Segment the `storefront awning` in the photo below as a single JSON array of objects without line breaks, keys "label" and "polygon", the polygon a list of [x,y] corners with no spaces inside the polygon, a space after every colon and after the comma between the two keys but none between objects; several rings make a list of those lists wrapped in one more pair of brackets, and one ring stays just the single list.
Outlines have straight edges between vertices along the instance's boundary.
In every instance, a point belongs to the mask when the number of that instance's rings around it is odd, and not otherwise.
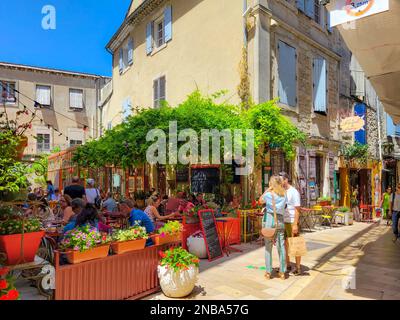
[{"label": "storefront awning", "polygon": [[[400,0],[389,0],[389,10],[379,13],[364,17],[361,17],[357,20],[347,24],[340,24],[338,28],[348,47],[354,54],[378,95],[380,100],[383,104],[385,111],[390,114],[396,124],[400,124]],[[334,10],[337,0],[332,0],[327,6],[328,11]]]}]

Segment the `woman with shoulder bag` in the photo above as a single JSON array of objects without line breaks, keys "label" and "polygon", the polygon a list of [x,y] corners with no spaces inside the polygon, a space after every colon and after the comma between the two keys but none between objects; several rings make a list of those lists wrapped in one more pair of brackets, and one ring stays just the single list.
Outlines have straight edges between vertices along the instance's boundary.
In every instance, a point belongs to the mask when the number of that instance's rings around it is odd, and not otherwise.
[{"label": "woman with shoulder bag", "polygon": [[265,240],[266,277],[266,279],[270,279],[272,272],[272,248],[274,243],[276,243],[280,262],[280,267],[279,278],[283,280],[285,279],[286,267],[286,256],[284,236],[284,215],[287,202],[285,194],[285,190],[283,187],[283,182],[281,177],[277,176],[272,176],[269,183],[269,188],[259,199],[260,203],[265,203],[266,208],[263,220],[263,228],[261,232]]}]

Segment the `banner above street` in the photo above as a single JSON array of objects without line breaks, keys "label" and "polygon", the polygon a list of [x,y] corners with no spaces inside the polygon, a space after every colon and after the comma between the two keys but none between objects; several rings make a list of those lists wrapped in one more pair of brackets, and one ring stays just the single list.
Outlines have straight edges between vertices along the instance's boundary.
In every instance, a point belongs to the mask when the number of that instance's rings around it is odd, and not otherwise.
[{"label": "banner above street", "polygon": [[353,21],[369,16],[389,10],[389,0],[337,0],[331,7],[330,13],[330,17],[331,27],[341,24]]}]

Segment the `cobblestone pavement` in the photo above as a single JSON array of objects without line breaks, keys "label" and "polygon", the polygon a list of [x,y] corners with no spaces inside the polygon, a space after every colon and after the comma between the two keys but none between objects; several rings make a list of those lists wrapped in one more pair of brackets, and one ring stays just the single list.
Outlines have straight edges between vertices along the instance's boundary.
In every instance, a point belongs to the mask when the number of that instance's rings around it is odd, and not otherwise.
[{"label": "cobblestone pavement", "polygon": [[[200,264],[200,272],[198,284],[192,294],[184,299],[197,300],[233,300],[260,299],[265,300],[306,299],[310,300],[323,299],[400,299],[400,241],[393,243],[392,238],[391,228],[382,224],[355,223],[354,225],[337,227],[304,234],[307,242],[308,255],[302,259],[302,266],[305,274],[301,276],[290,275],[288,279],[282,280],[275,277],[269,281],[264,278],[264,247],[256,243],[249,243],[236,246],[242,249],[243,253],[234,253],[229,256],[210,262],[202,260]],[[22,300],[41,300],[46,298],[39,295],[36,289],[32,287],[25,280],[18,280],[16,284],[21,293]],[[147,300],[169,300],[161,292],[145,298]],[[274,267],[278,267],[276,248],[274,248]]]},{"label": "cobblestone pavement", "polygon": [[[244,244],[239,247],[245,251],[211,262],[202,260],[200,264],[200,274],[198,284],[193,293],[185,299],[196,300],[208,299],[213,300],[251,299],[278,300],[292,299],[323,300],[362,299],[400,299],[400,243],[392,243],[391,227],[381,224],[356,223],[352,226],[344,226],[311,233],[304,234],[309,252],[307,256],[302,259],[302,266],[305,271],[304,275],[298,276],[291,275],[287,280],[281,280],[276,277],[270,280],[264,279],[264,248],[255,244]],[[159,293],[145,298],[152,300],[170,299]],[[277,256],[275,247],[274,266],[277,267]]]}]

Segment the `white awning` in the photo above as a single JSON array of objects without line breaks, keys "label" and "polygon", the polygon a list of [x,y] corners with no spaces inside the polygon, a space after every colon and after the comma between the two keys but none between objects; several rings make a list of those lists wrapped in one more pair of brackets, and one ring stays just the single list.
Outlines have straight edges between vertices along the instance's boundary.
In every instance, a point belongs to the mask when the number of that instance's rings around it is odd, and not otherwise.
[{"label": "white awning", "polygon": [[[382,103],[386,112],[390,114],[396,124],[400,124],[400,0],[389,0],[389,11],[387,11],[361,18],[348,24],[339,25],[338,28],[347,45],[357,59],[365,73],[366,77],[370,80]],[[335,0],[327,5],[328,11],[335,7]]]}]

